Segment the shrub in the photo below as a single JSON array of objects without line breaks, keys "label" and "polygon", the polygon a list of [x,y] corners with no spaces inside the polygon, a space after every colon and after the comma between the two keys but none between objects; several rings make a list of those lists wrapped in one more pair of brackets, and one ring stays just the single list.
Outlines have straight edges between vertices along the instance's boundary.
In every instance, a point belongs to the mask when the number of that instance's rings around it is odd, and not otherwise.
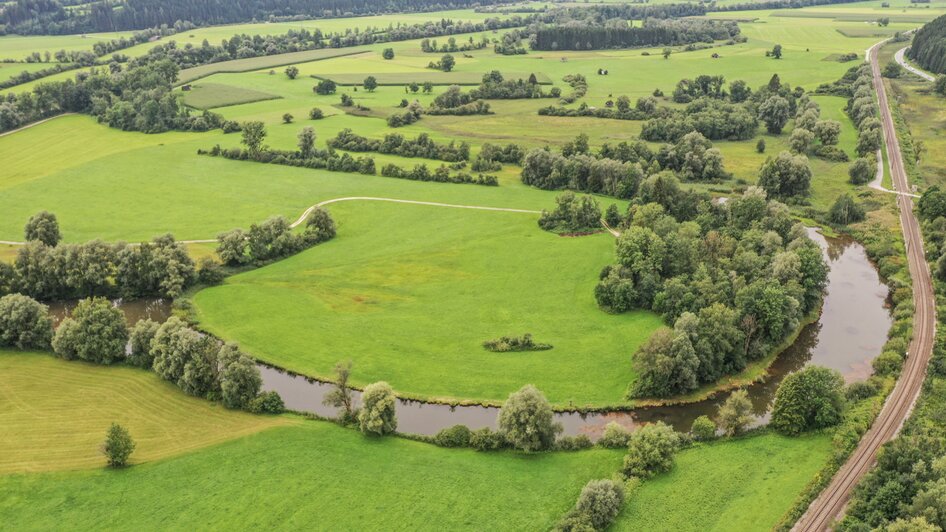
[{"label": "shrub", "polygon": [[55,247],[61,240],[60,230],[56,216],[48,211],[42,211],[30,217],[24,229],[24,234],[26,242],[38,241],[50,247]]},{"label": "shrub", "polygon": [[334,221],[328,212],[324,209],[320,207],[316,207],[309,215],[306,220],[305,239],[311,244],[317,244],[331,239],[336,236],[336,229]]},{"label": "shrub", "polygon": [[312,120],[318,120],[324,118],[324,114],[322,110],[317,107],[313,107],[309,112],[309,118]]},{"label": "shrub", "polygon": [[396,398],[393,390],[388,383],[381,381],[366,386],[362,395],[362,408],[359,413],[359,419],[360,429],[364,434],[383,435],[395,432],[397,427],[396,412]]},{"label": "shrub", "polygon": [[616,422],[612,421],[607,424],[600,439],[597,442],[599,446],[607,448],[626,448],[628,444],[632,433],[628,429]]},{"label": "shrub", "polygon": [[846,400],[853,402],[857,402],[875,395],[879,392],[880,388],[879,383],[874,379],[869,379],[865,381],[856,381],[847,386],[844,392]]},{"label": "shrub", "polygon": [[489,340],[483,343],[483,347],[489,351],[498,352],[510,352],[533,351],[547,350],[553,348],[551,344],[536,343],[533,339],[531,334],[527,333],[521,337],[515,337],[503,336],[497,339]]},{"label": "shrub", "polygon": [[756,145],[756,151],[759,153],[764,153],[766,149],[766,143],[764,139],[760,138]]},{"label": "shrub", "polygon": [[88,298],[80,301],[72,312],[72,316],[61,323],[52,340],[52,346],[57,355],[67,360],[78,359],[105,364],[110,364],[124,358],[128,337],[128,332],[123,312],[105,298]]},{"label": "shrub", "polygon": [[752,410],[752,404],[748,397],[748,393],[744,390],[737,390],[731,394],[720,408],[718,414],[718,422],[719,426],[727,436],[733,436],[743,431],[753,421]]},{"label": "shrub", "polygon": [[226,275],[218,262],[209,257],[204,257],[199,260],[198,265],[197,277],[199,282],[208,286],[213,286],[222,283]]},{"label": "shrub", "polygon": [[105,456],[110,467],[124,467],[135,448],[135,444],[126,428],[116,423],[112,423],[107,433],[105,441],[102,446],[102,452]]},{"label": "shrub", "polygon": [[494,431],[488,428],[484,428],[471,432],[469,442],[470,446],[479,451],[493,451],[502,449],[508,447],[509,443],[504,434],[500,432]]},{"label": "shrub", "polygon": [[771,425],[776,431],[788,435],[796,435],[811,430],[832,426],[840,422],[842,417],[843,401],[842,392],[844,385],[843,377],[837,371],[817,366],[809,366],[787,376],[777,390],[771,417]]},{"label": "shrub", "polygon": [[715,423],[706,415],[701,415],[695,419],[691,427],[690,433],[695,441],[706,441],[715,438],[717,428]]},{"label": "shrub", "polygon": [[53,323],[48,314],[48,308],[30,297],[19,294],[10,294],[0,298],[0,346],[7,347],[15,347],[19,349],[45,349],[49,347],[53,336]]},{"label": "shrub", "polygon": [[675,454],[680,447],[680,437],[671,427],[661,422],[645,426],[632,433],[629,442],[629,451],[624,460],[623,472],[626,477],[650,478],[656,474],[668,471],[673,467]]},{"label": "shrub", "polygon": [[605,530],[613,521],[621,510],[624,502],[624,488],[621,484],[609,479],[590,480],[582,490],[575,508],[578,513],[586,516],[595,530]]},{"label": "shrub", "polygon": [[283,412],[285,408],[283,401],[277,392],[273,391],[268,391],[261,393],[251,401],[248,408],[251,412],[259,414],[279,414]]},{"label": "shrub", "polygon": [[144,368],[151,369],[153,358],[151,351],[151,343],[161,325],[151,319],[144,319],[139,321],[131,328],[129,337],[130,349],[128,360],[133,365]]},{"label": "shrub", "polygon": [[593,442],[584,434],[573,436],[564,436],[558,439],[555,443],[555,449],[561,451],[573,451],[591,448],[593,446]]},{"label": "shrub", "polygon": [[554,445],[555,437],[562,429],[561,425],[553,421],[553,412],[550,404],[543,394],[532,385],[526,385],[516,392],[510,394],[500,411],[498,418],[499,428],[514,447],[528,452],[548,450]]},{"label": "shrub", "polygon": [[253,359],[240,352],[236,344],[229,343],[222,346],[217,356],[222,402],[229,408],[246,408],[258,396],[262,381],[260,373]]},{"label": "shrub", "polygon": [[876,171],[876,163],[871,156],[870,159],[862,157],[854,161],[849,168],[849,183],[856,185],[860,185],[868,183],[875,177]]},{"label": "shrub", "polygon": [[838,196],[836,200],[830,209],[828,215],[829,220],[833,223],[843,225],[859,222],[864,220],[866,216],[864,208],[854,200],[850,194],[845,193]]},{"label": "shrub", "polygon": [[466,447],[470,445],[472,433],[468,427],[459,424],[440,430],[434,437],[434,443],[442,447],[448,447],[452,448],[459,447]]}]

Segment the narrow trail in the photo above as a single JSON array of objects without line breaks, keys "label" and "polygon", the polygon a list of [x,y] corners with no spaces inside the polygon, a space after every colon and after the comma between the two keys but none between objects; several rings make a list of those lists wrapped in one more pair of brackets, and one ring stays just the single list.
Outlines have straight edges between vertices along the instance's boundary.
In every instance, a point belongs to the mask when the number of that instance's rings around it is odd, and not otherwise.
[{"label": "narrow trail", "polygon": [[[913,335],[899,379],[877,418],[848,460],[837,472],[830,483],[808,509],[792,530],[801,531],[821,531],[831,529],[835,521],[843,516],[848,502],[857,484],[876,462],[877,454],[884,443],[896,437],[911,412],[922,389],[928,363],[931,356],[936,323],[935,302],[930,272],[926,260],[918,221],[913,212],[913,200],[909,195],[903,194],[898,196],[899,215],[907,254],[909,270],[912,278],[915,310]],[[882,41],[868,50],[868,58],[872,68],[874,89],[877,95],[882,121],[882,126],[893,183],[898,190],[909,190],[909,185],[877,57],[878,48],[887,41]]]},{"label": "narrow trail", "polygon": [[910,72],[919,76],[926,80],[931,82],[935,81],[935,77],[932,75],[920,69],[915,67],[906,61],[904,55],[909,46],[898,50],[895,54],[895,59],[902,67]]},{"label": "narrow trail", "polygon": [[77,113],[64,113],[40,120],[3,133],[0,133],[0,137],[8,136],[13,134],[39,125],[44,123],[64,116],[69,116]]},{"label": "narrow trail", "polygon": [[[310,214],[316,209],[330,204],[348,201],[375,201],[452,208],[490,211],[533,214],[541,214],[541,211],[534,210],[467,205],[411,200],[377,197],[356,196],[352,197],[344,197],[331,199],[320,202],[307,208],[295,221],[290,224],[290,228],[295,228],[303,224]],[[178,241],[184,244],[192,244],[215,243],[217,239],[192,239]],[[601,224],[609,233],[616,237],[620,235],[618,231],[612,228],[602,219]],[[0,245],[7,245],[22,246],[27,242],[19,241],[0,240]]]}]

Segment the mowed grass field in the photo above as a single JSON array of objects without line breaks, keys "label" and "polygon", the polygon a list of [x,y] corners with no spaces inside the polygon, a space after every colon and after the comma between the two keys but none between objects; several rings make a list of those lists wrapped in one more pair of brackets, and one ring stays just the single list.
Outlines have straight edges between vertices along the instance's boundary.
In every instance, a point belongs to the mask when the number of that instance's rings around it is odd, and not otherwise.
[{"label": "mowed grass field", "polygon": [[[107,367],[75,361],[67,362],[46,354],[0,350],[0,471],[0,475],[43,471],[87,469],[105,466],[100,446],[111,423],[118,422],[129,429],[138,445],[131,463],[140,463],[181,454],[294,421],[287,418],[260,416],[229,410],[204,400],[185,395],[178,388],[147,371],[126,367]],[[9,520],[0,518],[8,526]]]},{"label": "mowed grass field", "polygon": [[680,452],[673,471],[647,481],[632,494],[612,530],[639,530],[676,532],[693,531],[756,531],[771,530],[791,507],[806,485],[828,461],[832,447],[830,435],[820,434],[791,438],[769,433],[763,435],[702,445]]},{"label": "mowed grass field", "polygon": [[143,465],[124,470],[0,477],[0,520],[7,528],[56,529],[67,523],[71,530],[134,529],[260,529],[279,528],[333,530],[547,530],[573,505],[583,485],[592,478],[609,478],[621,465],[622,451],[592,450],[567,453],[479,453],[470,449],[446,449],[398,438],[367,438],[354,431],[323,422],[306,422],[298,426],[278,428],[178,458]]},{"label": "mowed grass field", "polygon": [[[354,360],[353,382],[360,386],[384,379],[404,396],[499,403],[524,384],[534,384],[559,406],[619,404],[634,376],[630,362],[633,352],[661,322],[658,316],[643,311],[611,316],[598,308],[592,294],[600,269],[613,260],[614,237],[604,233],[574,239],[538,230],[536,215],[374,202],[345,202],[328,207],[339,226],[337,239],[275,264],[228,279],[224,285],[203,290],[193,298],[201,326],[222,337],[235,340],[257,358],[311,376],[330,378],[336,361]],[[517,336],[531,332],[537,341],[555,346],[546,352],[489,353],[481,343],[505,335]]]}]

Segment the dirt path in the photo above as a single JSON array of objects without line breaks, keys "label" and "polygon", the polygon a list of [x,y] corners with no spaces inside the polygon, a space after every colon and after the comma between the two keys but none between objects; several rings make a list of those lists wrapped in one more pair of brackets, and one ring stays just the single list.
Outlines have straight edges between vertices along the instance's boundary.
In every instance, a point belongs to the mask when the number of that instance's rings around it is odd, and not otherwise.
[{"label": "dirt path", "polygon": [[[878,451],[882,445],[896,436],[910,414],[922,388],[931,355],[936,322],[934,294],[929,268],[925,258],[919,224],[913,212],[913,199],[904,194],[898,196],[901,225],[905,242],[909,269],[912,278],[915,309],[914,324],[914,335],[909,347],[900,377],[877,418],[846,463],[838,471],[829,485],[811,505],[793,529],[801,531],[820,531],[830,529],[835,521],[843,516],[847,504],[856,485],[875,463]],[[894,186],[899,190],[909,190],[909,185],[876,54],[882,42],[869,49],[868,56],[872,67],[874,87],[878,98],[889,163]]]},{"label": "dirt path", "polygon": [[54,116],[38,121],[25,125],[19,128],[2,133],[0,133],[0,137],[8,136],[13,134],[30,128],[61,117],[66,116],[73,115],[77,113],[63,113],[58,115]]}]

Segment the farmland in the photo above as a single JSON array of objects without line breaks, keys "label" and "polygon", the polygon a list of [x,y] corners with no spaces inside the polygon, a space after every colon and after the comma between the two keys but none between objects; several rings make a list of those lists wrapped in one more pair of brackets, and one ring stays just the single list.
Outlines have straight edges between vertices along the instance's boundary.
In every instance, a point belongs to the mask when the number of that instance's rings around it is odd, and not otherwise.
[{"label": "farmland", "polygon": [[[99,294],[115,300],[163,299],[180,331],[148,334],[143,369],[125,349],[114,365],[68,360],[67,327],[43,345],[21,350],[0,331],[0,522],[15,529],[120,529],[269,528],[457,530],[550,530],[568,516],[588,480],[613,479],[628,490],[607,530],[770,530],[807,499],[801,499],[869,425],[857,401],[881,401],[896,379],[912,329],[909,276],[893,196],[852,181],[852,161],[867,157],[852,85],[818,90],[861,65],[866,48],[946,12],[942,0],[917,8],[907,0],[870,1],[801,8],[710,12],[700,17],[667,17],[680,33],[738,20],[739,36],[624,48],[596,47],[582,39],[542,51],[529,47],[528,27],[510,28],[350,46],[339,39],[411,24],[504,19],[546,9],[620,9],[620,2],[519,3],[520,13],[470,9],[197,27],[120,50],[126,56],[0,90],[0,242],[0,296],[18,291],[45,303]],[[880,363],[853,361],[858,381],[876,369],[879,378],[859,386],[835,380],[839,422],[791,437],[756,425],[786,374],[805,366],[819,340],[824,280],[820,253],[799,223],[863,240],[857,255],[890,282],[891,337]],[[886,81],[921,155],[908,167],[921,190],[943,182],[942,97],[910,77]],[[600,444],[608,417],[636,431],[648,420],[678,420],[676,409],[709,414],[710,429],[674,440],[672,465],[647,472],[627,465],[628,443]],[[436,412],[438,428],[462,409],[497,420],[487,405],[509,413],[522,396],[542,410],[474,432],[400,434],[385,416]],[[282,407],[261,380],[258,362],[323,382],[306,387],[333,391],[324,409],[339,408],[337,422]],[[0,36],[0,57],[21,61],[33,53],[90,50],[93,42],[131,35],[125,32],[76,35]],[[112,422],[125,426],[137,445],[127,467],[106,467],[101,445]],[[717,106],[707,122],[723,130],[734,107],[755,124],[747,134],[721,134],[693,142],[699,105]],[[810,189],[783,193],[764,178],[777,156],[810,170]],[[12,110],[22,98],[73,104],[35,115],[49,121],[21,130]],[[321,31],[326,41],[273,54],[265,38],[300,30]],[[731,390],[757,381],[740,420],[720,413]],[[838,133],[832,142],[801,131],[805,105]],[[617,22],[595,15],[571,27],[642,28],[639,18]],[[0,63],[0,79],[48,67],[53,63]],[[39,211],[54,213],[58,240],[40,245],[41,236]],[[768,129],[762,108],[780,98],[785,120]],[[181,49],[149,64],[148,50],[172,41]],[[42,84],[78,79],[72,100]],[[45,298],[44,271],[71,290]],[[704,82],[720,87],[689,99],[673,94]],[[839,220],[839,198],[850,194],[852,218]],[[520,155],[499,161],[479,158],[505,147]],[[546,431],[517,431],[514,423],[547,423]],[[766,372],[790,344],[794,359]],[[451,62],[428,46],[456,46]],[[242,403],[231,399],[239,384],[252,388]],[[551,428],[553,417],[571,423],[562,435]],[[470,103],[439,107],[451,93]],[[360,140],[338,148],[330,141],[347,135]],[[138,246],[165,233],[179,240]],[[633,154],[605,155],[620,142]],[[690,130],[648,137],[684,123]],[[545,156],[548,183],[535,178]],[[523,33],[507,56],[499,47]],[[902,44],[883,48],[883,65]],[[511,398],[529,384],[539,391]],[[738,101],[738,79],[750,90]]]}]

